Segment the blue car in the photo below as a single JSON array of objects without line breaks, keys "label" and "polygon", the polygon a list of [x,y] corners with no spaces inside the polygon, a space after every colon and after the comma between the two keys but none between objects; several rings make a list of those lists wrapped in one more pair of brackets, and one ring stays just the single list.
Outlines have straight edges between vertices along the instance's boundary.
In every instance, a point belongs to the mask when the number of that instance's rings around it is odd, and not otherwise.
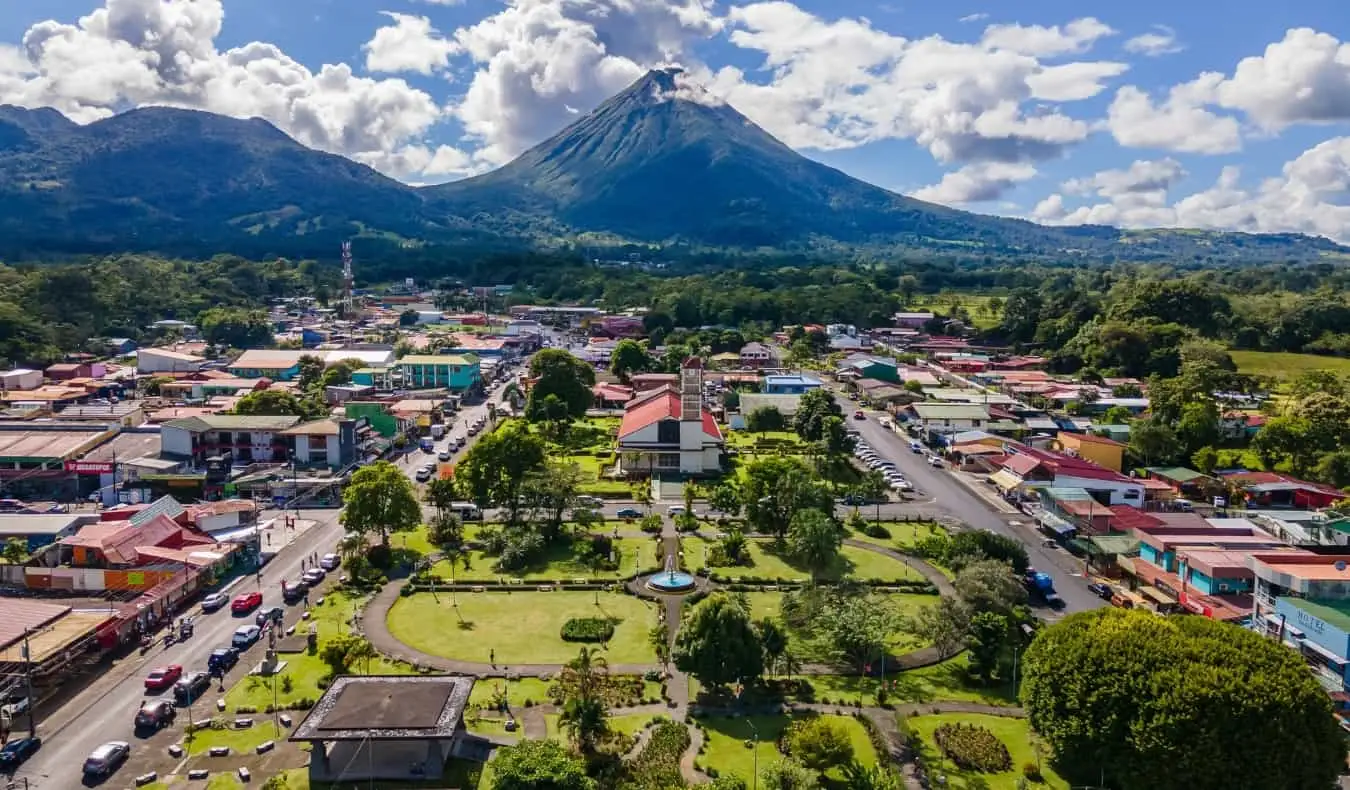
[{"label": "blue car", "polygon": [[620,518],[630,519],[633,518],[642,518],[642,513],[638,509],[630,507],[626,507],[618,510],[615,514]]},{"label": "blue car", "polygon": [[41,738],[35,736],[8,741],[0,751],[0,768],[12,770],[20,765],[34,754],[40,747],[42,743]]}]

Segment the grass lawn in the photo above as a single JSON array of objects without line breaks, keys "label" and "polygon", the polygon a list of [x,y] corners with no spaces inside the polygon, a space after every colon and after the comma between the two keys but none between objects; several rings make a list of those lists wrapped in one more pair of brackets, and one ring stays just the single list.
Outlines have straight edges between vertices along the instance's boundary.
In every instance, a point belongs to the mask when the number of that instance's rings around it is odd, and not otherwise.
[{"label": "grass lawn", "polygon": [[242,790],[245,786],[234,773],[219,773],[211,775],[206,786],[206,790]]},{"label": "grass lawn", "polygon": [[[1021,766],[1025,763],[1037,763],[1037,755],[1031,743],[1029,726],[1024,719],[975,714],[943,714],[909,717],[905,723],[919,735],[918,746],[928,767],[928,775],[946,774],[948,787],[963,790],[1015,790],[1022,775]],[[961,770],[944,757],[933,741],[933,733],[940,724],[957,722],[986,727],[1007,747],[1012,758],[1013,770],[996,774],[990,774]],[[1067,790],[1070,785],[1051,770],[1048,760],[1044,755],[1040,761],[1044,782],[1037,787]]]},{"label": "grass lawn", "polygon": [[[653,717],[648,714],[623,714],[625,715],[609,716],[608,723],[611,732],[623,735],[634,736],[646,727]],[[548,739],[555,739],[566,742],[566,737],[561,731],[559,721],[560,714],[545,714],[545,720]]]},{"label": "grass lawn", "polygon": [[[942,529],[933,522],[920,522],[888,521],[883,519],[880,524],[890,532],[890,538],[873,538],[860,532],[849,531],[847,538],[853,539],[892,549],[913,545],[917,540]],[[878,523],[872,518],[868,518],[868,508],[864,507],[860,512],[869,523]]]},{"label": "grass lawn", "polygon": [[[484,678],[477,680],[469,700],[469,708],[489,706],[498,690],[504,689],[507,695],[507,702],[514,708],[522,707],[527,700],[535,704],[547,704],[550,700],[548,692],[554,682],[532,677],[525,677],[514,680],[504,678]],[[661,700],[662,682],[643,680],[642,698]]]},{"label": "grass lawn", "polygon": [[[776,740],[792,720],[788,715],[773,716],[700,717],[696,720],[706,731],[705,751],[698,760],[702,766],[715,769],[721,774],[731,774],[749,780],[755,775],[756,757],[761,772],[768,766],[785,758],[776,748]],[[862,724],[851,717],[830,715],[823,717],[837,722],[846,730],[853,746],[855,759],[867,766],[877,765],[878,757]],[[835,770],[826,775],[836,778]]]},{"label": "grass lawn", "polygon": [[[486,790],[492,786],[488,764],[456,759],[449,762],[442,778],[420,782],[408,782],[379,780],[359,783],[362,790],[410,790],[453,787],[459,790]],[[349,790],[351,782],[327,783],[310,783],[308,775],[308,767],[286,770],[279,775],[285,778],[285,790]]]},{"label": "grass lawn", "polygon": [[625,594],[601,593],[598,607],[593,592],[524,592],[459,593],[457,612],[450,594],[419,593],[399,599],[389,613],[388,624],[392,633],[407,645],[426,653],[454,659],[487,662],[493,650],[498,666],[518,664],[562,664],[576,657],[581,644],[562,641],[559,631],[567,619],[602,616],[617,620],[614,638],[599,652],[611,663],[655,663],[655,656],[647,642],[647,633],[657,620],[654,605]]},{"label": "grass lawn", "polygon": [[737,431],[724,430],[727,449],[733,449],[743,452],[758,452],[776,455],[781,450],[791,451],[794,447],[799,452],[804,450],[805,444],[794,431],[771,431],[756,433],[744,430]]},{"label": "grass lawn", "polygon": [[[921,575],[903,563],[889,557],[859,547],[843,546],[838,563],[822,577],[828,581],[844,578],[881,579],[886,581],[921,580]],[[810,573],[797,566],[778,550],[773,539],[756,539],[748,542],[753,563],[748,566],[716,567],[713,572],[731,579],[751,577],[808,581]],[[712,548],[700,538],[683,538],[682,545],[688,567],[695,570],[705,565],[705,551]]]},{"label": "grass lawn", "polygon": [[575,579],[617,579],[636,575],[639,570],[658,566],[656,555],[656,541],[650,538],[620,538],[616,543],[620,564],[617,570],[594,573],[586,564],[575,562],[570,545],[551,545],[538,562],[531,567],[509,572],[499,572],[492,569],[497,559],[480,551],[469,551],[469,569],[465,569],[462,560],[455,565],[453,575],[448,560],[443,560],[433,565],[433,572],[447,580],[453,577],[457,582],[496,581],[500,578],[520,578],[528,581],[571,582]]},{"label": "grass lawn", "polygon": [[1236,351],[1229,352],[1241,373],[1269,376],[1282,379],[1293,378],[1304,372],[1315,370],[1328,370],[1343,375],[1350,373],[1350,359],[1327,356],[1281,352]]},{"label": "grass lawn", "polygon": [[[305,700],[316,701],[324,692],[317,684],[329,675],[329,667],[317,656],[304,652],[279,655],[288,664],[276,677],[276,703],[283,707]],[[243,656],[233,673],[237,679],[225,696],[228,713],[233,714],[241,707],[250,707],[260,712],[274,702],[272,680],[244,674],[261,658],[261,650],[255,655]],[[311,621],[317,625],[320,645],[337,634],[350,632],[347,623],[357,603],[355,599],[341,593],[331,593],[324,597],[324,604],[313,606]],[[382,658],[377,658],[369,663],[369,674],[411,674],[411,667],[390,662]],[[303,622],[296,633],[304,633],[309,626]],[[291,683],[290,691],[286,691],[285,678],[289,678]],[[354,670],[365,672],[366,666],[359,666]]]},{"label": "grass lawn", "polygon": [[288,734],[285,728],[277,729],[269,716],[258,714],[253,727],[242,729],[204,729],[193,733],[191,741],[186,744],[189,753],[195,755],[204,754],[211,748],[226,746],[235,754],[251,754],[258,745],[270,740],[280,740]]}]

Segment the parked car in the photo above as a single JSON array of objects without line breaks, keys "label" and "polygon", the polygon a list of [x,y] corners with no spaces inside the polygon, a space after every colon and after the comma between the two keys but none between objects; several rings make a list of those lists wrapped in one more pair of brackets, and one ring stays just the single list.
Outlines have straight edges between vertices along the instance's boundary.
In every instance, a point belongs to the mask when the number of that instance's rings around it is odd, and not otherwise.
[{"label": "parked car", "polygon": [[227,647],[214,650],[208,658],[208,670],[222,674],[233,668],[238,663],[238,650],[233,647]]},{"label": "parked car", "polygon": [[340,555],[333,553],[323,555],[320,559],[320,567],[328,571],[334,570],[341,566],[341,561]]},{"label": "parked car", "polygon": [[174,684],[173,693],[175,702],[180,705],[187,705],[198,699],[210,689],[210,677],[208,673],[199,671],[188,674]]},{"label": "parked car", "polygon": [[135,728],[139,730],[146,729],[157,730],[169,726],[174,720],[176,716],[176,711],[172,703],[167,700],[152,700],[144,703],[137,712],[134,720]]},{"label": "parked car", "polygon": [[942,458],[936,455],[928,456],[928,462],[930,466],[937,468],[942,468],[944,465]]},{"label": "parked car", "polygon": [[263,601],[263,596],[261,592],[255,591],[238,596],[232,601],[231,606],[232,613],[237,614],[247,614],[261,605]]},{"label": "parked car", "polygon": [[12,718],[28,713],[30,705],[30,699],[22,694],[16,693],[6,698],[3,704],[0,704],[0,711]]},{"label": "parked car", "polygon": [[577,507],[590,508],[598,508],[603,506],[604,501],[598,497],[586,495],[582,495],[575,498],[575,503]]},{"label": "parked car", "polygon": [[254,644],[258,639],[261,633],[261,629],[255,625],[247,625],[239,627],[233,634],[231,642],[234,647],[241,650],[246,649]]},{"label": "parked car", "polygon": [[668,508],[668,514],[673,517],[683,515],[686,513],[686,508],[682,505],[673,505]]},{"label": "parked car", "polygon": [[864,412],[860,410],[856,410],[853,414],[853,419],[861,421],[866,419]]},{"label": "parked car", "polygon": [[285,611],[283,607],[279,606],[273,606],[259,612],[255,618],[255,624],[261,628],[270,621],[274,622],[278,625],[283,624]]},{"label": "parked car", "polygon": [[1101,598],[1110,601],[1114,594],[1112,588],[1108,585],[1103,583],[1092,583],[1088,585],[1089,591]]},{"label": "parked car", "polygon": [[636,508],[630,507],[625,507],[617,510],[616,515],[620,518],[628,519],[641,518],[643,514],[641,511]]},{"label": "parked car", "polygon": [[210,613],[218,610],[225,606],[229,601],[228,597],[225,593],[219,592],[206,595],[201,602],[201,610],[205,613]]},{"label": "parked car", "polygon": [[183,673],[183,667],[175,664],[153,669],[145,678],[144,683],[146,691],[161,691],[171,686],[181,678]]},{"label": "parked car", "polygon": [[322,569],[317,567],[313,567],[308,569],[302,574],[302,578],[311,588],[323,581],[326,576],[326,572]]},{"label": "parked car", "polygon": [[910,442],[909,445],[910,451],[913,453],[919,454],[923,452],[923,446],[920,442],[915,440]]},{"label": "parked car", "polygon": [[448,450],[443,450],[438,453],[437,457],[439,461],[443,462],[447,462],[451,460],[451,452]]},{"label": "parked car", "polygon": [[98,746],[89,756],[83,765],[83,773],[87,776],[99,778],[105,778],[111,775],[129,756],[130,746],[127,742],[113,741]]},{"label": "parked car", "polygon": [[417,470],[415,474],[415,481],[424,483],[429,481],[432,475],[432,469],[426,467],[422,467]]},{"label": "parked car", "polygon": [[0,769],[12,771],[17,768],[41,748],[42,738],[35,736],[8,741],[0,750]]},{"label": "parked car", "polygon": [[900,491],[909,491],[913,490],[913,485],[907,481],[903,480],[899,480],[890,482],[890,485],[893,490]]},{"label": "parked car", "polygon": [[308,594],[309,586],[303,577],[292,581],[283,581],[283,600],[285,603],[292,604],[299,602]]}]

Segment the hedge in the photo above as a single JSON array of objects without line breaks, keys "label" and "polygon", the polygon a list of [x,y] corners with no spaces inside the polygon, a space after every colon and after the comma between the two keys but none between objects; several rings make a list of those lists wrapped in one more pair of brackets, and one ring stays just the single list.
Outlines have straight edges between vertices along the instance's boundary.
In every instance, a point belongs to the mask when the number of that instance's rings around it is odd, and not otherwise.
[{"label": "hedge", "polygon": [[614,631],[614,625],[611,620],[602,618],[574,618],[566,621],[561,628],[561,638],[566,641],[579,642],[607,642],[612,638]]}]

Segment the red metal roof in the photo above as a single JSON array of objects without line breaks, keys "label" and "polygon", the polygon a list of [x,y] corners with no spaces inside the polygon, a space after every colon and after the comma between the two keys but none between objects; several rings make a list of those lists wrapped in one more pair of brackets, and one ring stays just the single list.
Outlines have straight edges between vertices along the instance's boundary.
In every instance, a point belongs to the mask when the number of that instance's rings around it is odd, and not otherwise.
[{"label": "red metal roof", "polygon": [[[618,433],[620,439],[663,419],[678,419],[680,411],[680,399],[677,393],[667,391],[656,397],[649,398],[637,403],[625,411]],[[720,440],[722,435],[711,413],[705,409],[701,411],[703,432],[707,435]]]}]

